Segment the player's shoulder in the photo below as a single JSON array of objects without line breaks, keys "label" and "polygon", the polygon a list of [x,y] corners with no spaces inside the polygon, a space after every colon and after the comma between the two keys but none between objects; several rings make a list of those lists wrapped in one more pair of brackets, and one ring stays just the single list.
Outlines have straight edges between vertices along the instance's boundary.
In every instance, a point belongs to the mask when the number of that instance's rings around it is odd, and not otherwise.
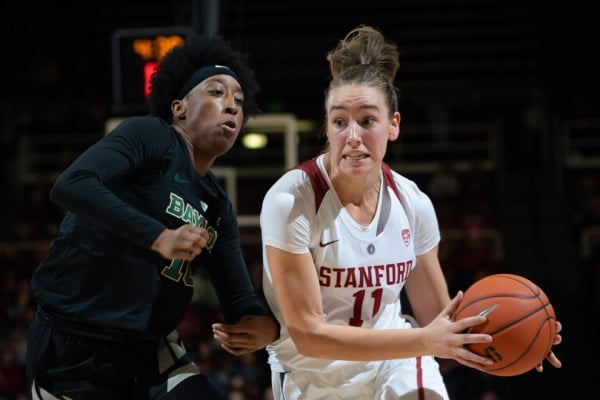
[{"label": "player's shoulder", "polygon": [[148,115],[144,116],[135,116],[129,117],[124,120],[105,136],[109,139],[114,138],[116,141],[120,137],[126,142],[150,148],[160,148],[164,149],[173,145],[175,141],[175,131],[168,122],[163,119],[153,116]]},{"label": "player's shoulder", "polygon": [[323,179],[315,160],[308,160],[297,165],[287,170],[280,176],[272,187],[275,190],[285,190],[289,191],[292,189],[297,189],[311,184],[311,182]]},{"label": "player's shoulder", "polygon": [[132,116],[125,119],[119,124],[117,126],[114,131],[128,130],[129,131],[141,131],[151,129],[168,128],[169,126],[168,122],[163,119],[159,118],[155,116],[147,115],[142,116]]},{"label": "player's shoulder", "polygon": [[322,185],[315,185],[313,181],[319,176],[318,171],[310,168],[303,168],[312,164],[304,162],[285,171],[273,184],[267,191],[263,200],[263,206],[271,207],[270,206],[301,207],[306,204],[313,204],[317,193]]}]

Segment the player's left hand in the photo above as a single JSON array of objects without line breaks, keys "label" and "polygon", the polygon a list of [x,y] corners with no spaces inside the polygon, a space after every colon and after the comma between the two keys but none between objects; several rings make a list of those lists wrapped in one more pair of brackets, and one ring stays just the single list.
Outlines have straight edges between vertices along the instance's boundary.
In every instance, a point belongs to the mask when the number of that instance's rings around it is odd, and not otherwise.
[{"label": "player's left hand", "polygon": [[268,344],[275,340],[279,335],[279,326],[274,318],[265,316],[244,316],[238,323],[234,324],[215,323],[212,325],[213,333],[213,337],[220,343],[222,348],[228,352],[237,356],[253,352],[263,348]]},{"label": "player's left hand", "polygon": [[[546,360],[555,368],[561,368],[562,364],[556,355],[552,351],[546,356]],[[560,334],[562,327],[561,323],[558,321],[556,321],[557,327],[555,339],[553,345],[559,345],[562,341],[562,337]],[[538,372],[543,372],[543,361],[535,367]]]}]

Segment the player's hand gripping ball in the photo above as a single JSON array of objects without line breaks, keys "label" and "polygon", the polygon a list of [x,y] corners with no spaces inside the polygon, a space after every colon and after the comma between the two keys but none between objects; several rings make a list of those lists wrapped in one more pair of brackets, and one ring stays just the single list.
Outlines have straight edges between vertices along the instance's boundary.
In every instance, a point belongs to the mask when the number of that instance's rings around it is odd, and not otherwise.
[{"label": "player's hand gripping ball", "polygon": [[556,319],[554,310],[546,294],[535,284],[522,276],[511,274],[497,274],[487,276],[473,283],[466,291],[453,316],[455,320],[480,314],[486,315],[488,319],[485,323],[472,327],[470,331],[474,333],[488,333],[494,338],[491,343],[479,343],[466,345],[471,351],[491,358],[495,363],[484,367],[487,373],[499,376],[513,376],[522,374],[534,369],[536,365],[540,364],[550,352],[556,335]]}]

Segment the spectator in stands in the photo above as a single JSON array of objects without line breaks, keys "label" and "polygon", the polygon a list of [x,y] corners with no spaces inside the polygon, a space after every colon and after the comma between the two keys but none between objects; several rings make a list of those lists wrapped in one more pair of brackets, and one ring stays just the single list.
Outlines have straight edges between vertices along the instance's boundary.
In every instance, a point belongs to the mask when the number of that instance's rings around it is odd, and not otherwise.
[{"label": "spectator in stands", "polygon": [[193,273],[201,268],[206,270],[216,291],[224,318],[230,325],[228,336],[220,338],[223,348],[236,356],[261,349],[277,337],[280,328],[267,308],[257,299],[241,249],[237,219],[231,203],[211,168],[217,158],[231,149],[247,118],[259,111],[254,97],[258,86],[244,56],[219,37],[191,37],[183,44],[172,49],[162,60],[151,80],[150,115],[129,118],[88,149],[65,170],[52,187],[51,198],[67,211],[48,255],[33,273],[32,285],[38,307],[36,318],[31,326],[27,348],[28,385],[35,399],[60,398],[144,399],[151,395],[155,399],[216,399],[226,397],[194,364],[175,330],[190,305],[193,289]]}]

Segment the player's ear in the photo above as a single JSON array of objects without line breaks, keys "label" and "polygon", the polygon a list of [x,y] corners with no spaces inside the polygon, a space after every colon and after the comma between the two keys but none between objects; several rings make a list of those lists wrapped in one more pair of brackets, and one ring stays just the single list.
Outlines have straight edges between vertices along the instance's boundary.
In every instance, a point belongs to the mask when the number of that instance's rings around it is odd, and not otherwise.
[{"label": "player's ear", "polygon": [[401,116],[399,112],[397,110],[393,115],[391,120],[390,121],[390,132],[388,138],[389,141],[394,141],[399,137],[400,127]]},{"label": "player's ear", "polygon": [[171,112],[172,110],[173,117],[178,119],[183,120],[186,118],[185,113],[186,112],[185,107],[183,100],[179,99],[175,99],[171,104]]}]

